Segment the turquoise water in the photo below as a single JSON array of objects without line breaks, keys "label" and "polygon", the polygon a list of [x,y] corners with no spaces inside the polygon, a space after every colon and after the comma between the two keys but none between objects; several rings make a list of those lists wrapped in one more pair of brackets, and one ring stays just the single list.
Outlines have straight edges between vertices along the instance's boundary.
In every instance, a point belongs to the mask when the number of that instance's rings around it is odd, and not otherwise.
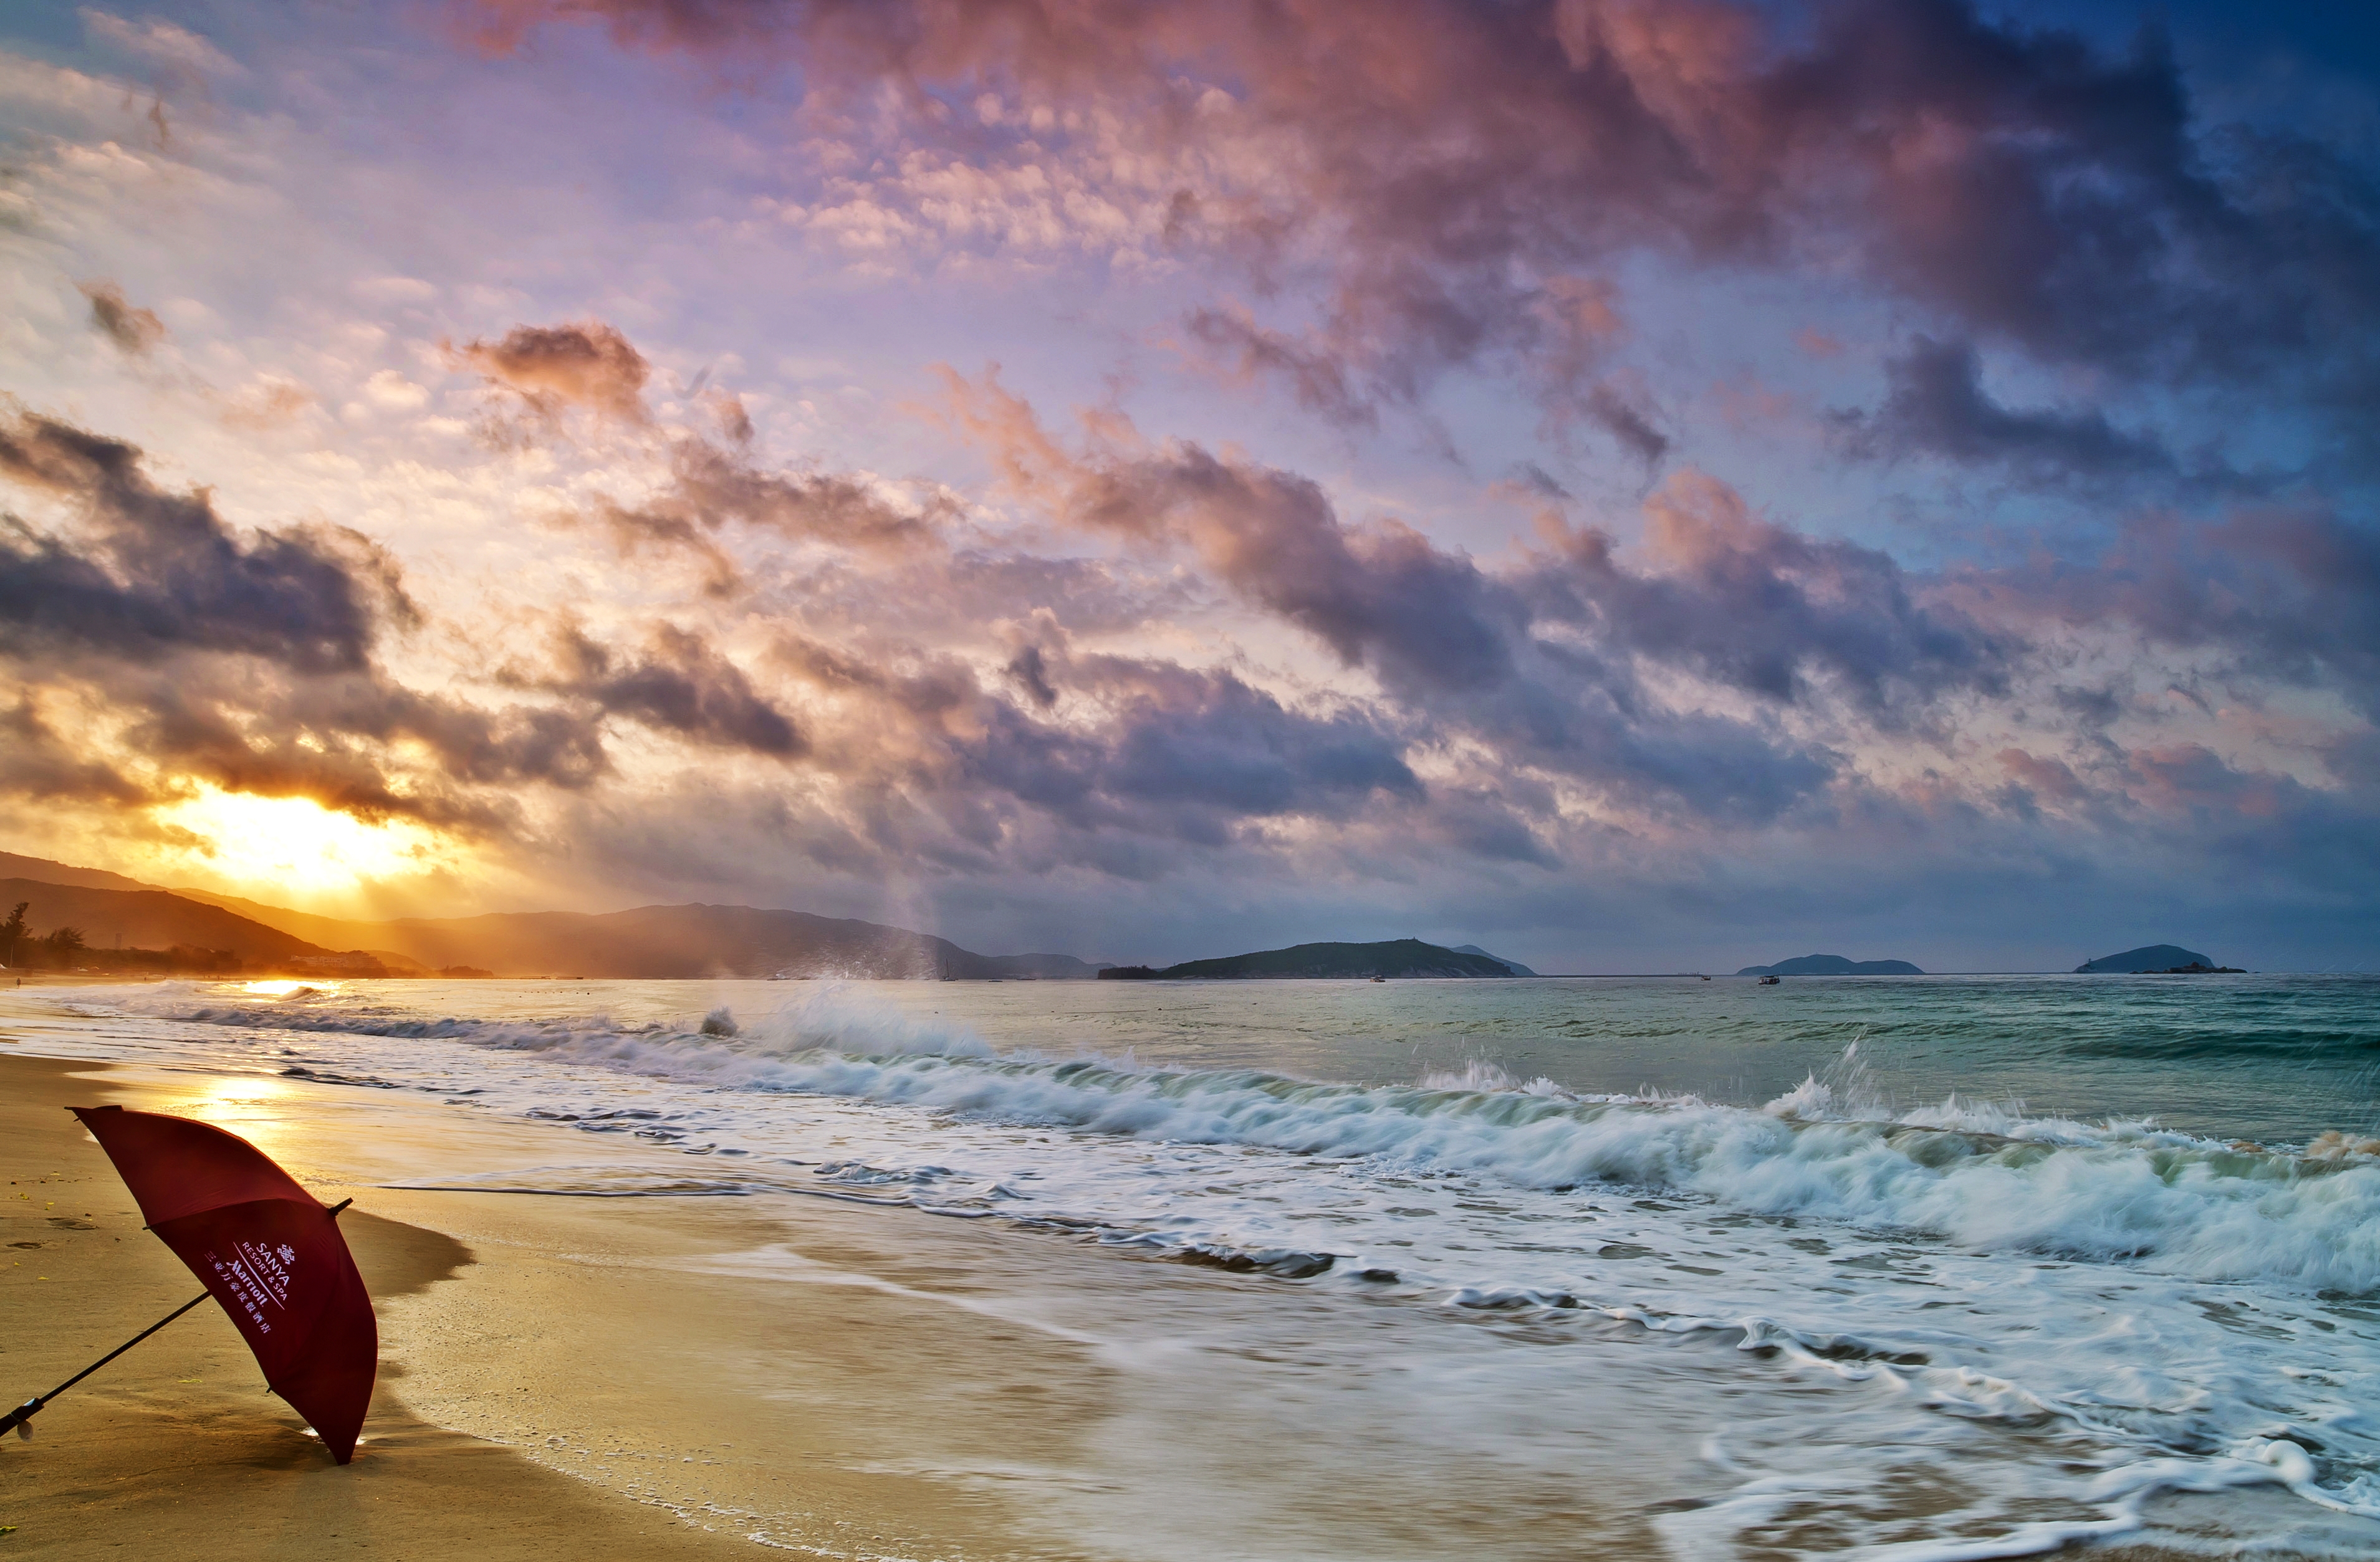
[{"label": "turquoise water", "polygon": [[[1403,1084],[1479,1063],[1582,1093],[1664,1092],[1755,1107],[1788,1093],[1811,1073],[1852,1088],[1885,1117],[1955,1096],[2050,1118],[2143,1120],[2204,1137],[2295,1144],[2332,1131],[2380,1135],[2380,978],[2362,976],[2052,976],[1791,978],[1771,988],[1740,978],[1539,979],[1509,982],[878,985],[868,990],[905,1014],[965,1023],[995,1046],[1089,1050],[1171,1067],[1260,1069],[1361,1084]],[[742,983],[739,1013],[772,1000]]]}]

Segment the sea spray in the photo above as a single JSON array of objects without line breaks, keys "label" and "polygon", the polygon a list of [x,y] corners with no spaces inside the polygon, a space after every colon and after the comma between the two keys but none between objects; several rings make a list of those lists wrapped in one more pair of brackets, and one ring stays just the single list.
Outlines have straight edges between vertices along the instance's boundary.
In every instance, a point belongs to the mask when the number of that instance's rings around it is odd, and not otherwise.
[{"label": "sea spray", "polygon": [[1524,1085],[1484,1060],[1404,1086],[1351,1086],[1251,1070],[1148,1070],[1109,1059],[996,1052],[964,1027],[924,1025],[832,990],[753,1020],[739,1036],[699,1023],[621,1027],[601,1017],[532,1024],[414,1015],[384,1004],[309,999],[247,1005],[191,1004],[183,1016],[200,1023],[458,1043],[470,1047],[519,1051],[712,1088],[847,1097],[1016,1123],[1175,1143],[1257,1146],[1304,1156],[1367,1158],[1385,1168],[1481,1175],[1536,1190],[1604,1183],[1694,1195],[1735,1210],[1929,1235],[1973,1251],[2115,1261],[2207,1280],[2259,1279],[2360,1295],[2380,1288],[2380,1159],[2336,1139],[2317,1157],[2234,1147],[2140,1123],[2026,1119],[2007,1108],[1951,1099],[1879,1121],[1844,1114],[1876,1104],[1862,1075],[1805,1084],[1755,1109],[1686,1097],[1576,1096],[1540,1078]]}]

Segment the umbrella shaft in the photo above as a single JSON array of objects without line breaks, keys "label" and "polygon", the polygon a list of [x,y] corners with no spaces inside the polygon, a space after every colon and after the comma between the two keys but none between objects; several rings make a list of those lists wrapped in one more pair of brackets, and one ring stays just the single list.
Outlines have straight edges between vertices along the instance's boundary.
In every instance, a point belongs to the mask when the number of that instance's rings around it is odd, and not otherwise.
[{"label": "umbrella shaft", "polygon": [[48,1393],[30,1400],[0,1418],[0,1434],[29,1420],[52,1399],[210,1298],[210,1292],[201,1293],[61,1384]]}]

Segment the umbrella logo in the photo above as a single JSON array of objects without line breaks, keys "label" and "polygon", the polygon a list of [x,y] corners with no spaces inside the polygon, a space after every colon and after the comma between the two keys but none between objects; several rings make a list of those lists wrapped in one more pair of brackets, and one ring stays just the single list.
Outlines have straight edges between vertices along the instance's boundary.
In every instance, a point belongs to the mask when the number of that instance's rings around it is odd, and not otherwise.
[{"label": "umbrella logo", "polygon": [[277,1247],[277,1253],[285,1265],[294,1265],[298,1256],[296,1251],[285,1242]]}]

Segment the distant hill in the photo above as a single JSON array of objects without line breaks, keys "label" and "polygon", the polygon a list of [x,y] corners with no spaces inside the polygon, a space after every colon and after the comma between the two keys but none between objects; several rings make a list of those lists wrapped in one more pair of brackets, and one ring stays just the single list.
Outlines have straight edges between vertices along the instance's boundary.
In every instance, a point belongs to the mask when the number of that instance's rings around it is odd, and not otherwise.
[{"label": "distant hill", "polygon": [[1779,962],[1774,964],[1750,966],[1739,970],[1738,975],[1925,975],[1921,968],[1908,962],[1894,960],[1855,962],[1839,955],[1815,954]]},{"label": "distant hill", "polygon": [[701,904],[648,906],[610,914],[552,912],[492,914],[463,918],[355,922],[282,912],[273,920],[352,947],[390,951],[431,970],[468,963],[504,975],[656,978],[839,977],[856,979],[1089,979],[1098,968],[1068,955],[982,956],[940,938],[882,925],[792,911]]},{"label": "distant hill", "polygon": [[1319,942],[1216,959],[1188,962],[1157,971],[1148,967],[1111,967],[1098,974],[1104,979],[1272,978],[1361,979],[1378,975],[1384,978],[1509,977],[1514,974],[1506,963],[1480,953],[1454,951],[1410,938],[1372,943]]},{"label": "distant hill", "polygon": [[1065,954],[979,955],[944,939],[889,926],[790,911],[715,905],[648,906],[613,914],[516,913],[449,919],[409,918],[375,922],[333,918],[203,891],[184,891],[313,940],[370,950],[395,967],[390,956],[432,970],[466,963],[492,969],[498,975],[681,978],[841,977],[854,979],[1092,979],[1100,967]]},{"label": "distant hill", "polygon": [[2076,974],[2161,974],[2216,973],[2239,974],[2235,969],[2217,966],[2209,957],[2177,946],[2161,944],[2143,947],[2087,962],[2076,968]]},{"label": "distant hill", "polygon": [[[115,947],[164,950],[176,946],[227,951],[245,963],[258,964],[331,956],[334,951],[220,908],[154,889],[114,890],[21,878],[0,878],[0,916],[19,902],[29,902],[28,922],[36,932],[45,933],[62,925],[80,928],[95,965]],[[10,865],[33,860],[10,856]]]},{"label": "distant hill", "polygon": [[[789,911],[709,905],[651,906],[602,914],[551,912],[368,921],[319,915],[199,889],[163,890],[117,874],[0,852],[0,872],[21,877],[16,899],[34,902],[30,916],[38,932],[64,923],[81,926],[96,955],[115,942],[160,948],[179,944],[230,951],[249,963],[301,961],[324,975],[575,976],[589,977],[803,977],[1087,980],[1101,967],[1063,953],[982,956],[939,938],[888,926]],[[136,902],[85,899],[112,893],[148,898]],[[371,960],[341,962],[333,951],[369,955]]]},{"label": "distant hill", "polygon": [[1497,956],[1475,944],[1452,946],[1453,952],[1478,955],[1495,961],[1505,967],[1512,975],[1536,978],[1539,974],[1521,963]]},{"label": "distant hill", "polygon": [[133,891],[152,891],[162,887],[106,871],[79,867],[55,861],[0,851],[0,878],[28,879],[49,885]]}]

